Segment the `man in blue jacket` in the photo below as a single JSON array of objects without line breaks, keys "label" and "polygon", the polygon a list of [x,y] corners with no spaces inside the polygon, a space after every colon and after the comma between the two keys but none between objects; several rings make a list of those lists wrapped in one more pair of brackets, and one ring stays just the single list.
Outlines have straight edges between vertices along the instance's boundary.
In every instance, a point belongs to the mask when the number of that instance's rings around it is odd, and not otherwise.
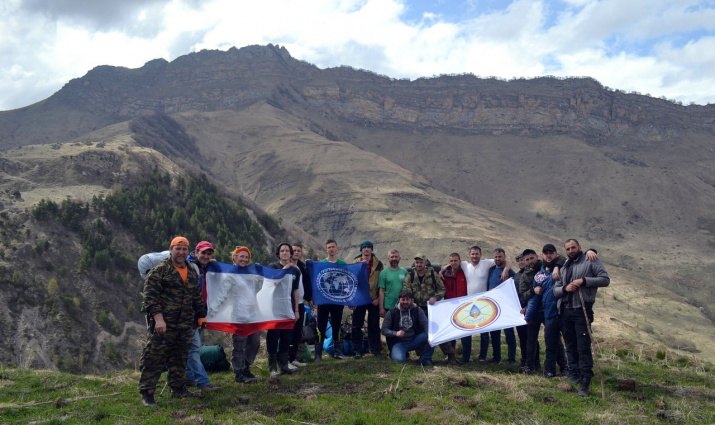
[{"label": "man in blue jacket", "polygon": [[555,282],[553,276],[554,268],[561,266],[566,261],[564,257],[559,256],[554,245],[548,244],[543,247],[541,267],[534,276],[533,285],[534,296],[529,299],[525,316],[529,334],[534,333],[534,340],[538,335],[541,323],[544,323],[544,336],[546,347],[546,356],[543,376],[550,379],[556,375],[556,364],[558,363],[562,374],[566,372],[567,367],[564,348],[561,339],[561,323],[557,305],[557,301],[553,294],[553,289]]},{"label": "man in blue jacket", "polygon": [[[501,329],[483,334],[480,340],[480,359],[485,359],[487,355],[490,338],[492,343],[493,357],[486,363],[495,364],[500,364],[502,360],[501,351]],[[503,273],[506,267],[506,256],[505,251],[501,248],[496,248],[493,253],[494,265],[490,267],[488,274],[488,290],[492,290],[498,286],[503,282]],[[508,349],[508,365],[515,365],[516,345],[516,338],[513,328],[506,328],[504,331]],[[508,269],[508,276],[512,278],[515,276],[514,270]]]}]

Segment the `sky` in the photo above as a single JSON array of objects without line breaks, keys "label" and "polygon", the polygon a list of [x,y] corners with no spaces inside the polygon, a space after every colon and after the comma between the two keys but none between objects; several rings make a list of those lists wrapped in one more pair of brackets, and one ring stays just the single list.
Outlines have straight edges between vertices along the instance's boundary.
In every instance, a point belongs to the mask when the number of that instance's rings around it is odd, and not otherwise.
[{"label": "sky", "polygon": [[110,65],[137,68],[155,58],[170,60],[200,50],[272,44],[286,47],[292,56],[323,68],[346,65],[395,78],[416,78],[450,74],[470,73],[484,77],[494,76],[506,79],[547,75],[592,77],[610,88],[662,97],[688,104],[715,103],[715,1],[677,0],[514,0],[258,0],[0,0],[0,105],[0,111],[19,108],[47,98],[73,78],[79,78],[98,65]]}]

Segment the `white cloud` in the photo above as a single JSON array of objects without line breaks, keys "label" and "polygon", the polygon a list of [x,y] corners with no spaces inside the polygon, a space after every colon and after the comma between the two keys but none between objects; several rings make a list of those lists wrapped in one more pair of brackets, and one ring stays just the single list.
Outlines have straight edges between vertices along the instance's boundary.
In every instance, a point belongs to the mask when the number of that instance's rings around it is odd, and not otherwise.
[{"label": "white cloud", "polygon": [[259,3],[224,0],[129,0],[125,2],[101,1],[88,8],[79,0],[59,0],[55,2],[7,0],[0,5],[0,63],[0,109],[20,107],[48,97],[70,79],[79,77],[95,66],[107,64],[135,68],[154,58],[172,59],[197,50],[270,43],[284,45],[294,57],[323,67],[349,65],[398,78],[469,72],[482,76],[531,77],[545,74],[590,76],[611,87],[700,103],[715,101],[715,8],[708,2],[689,0],[674,2],[667,0],[570,0],[559,3],[531,0],[515,0],[502,9],[485,10],[472,0],[461,3],[456,15],[466,18],[446,20],[441,13],[450,2],[435,2],[414,16],[423,17],[418,23],[404,20],[406,9],[420,7],[406,0],[313,0],[305,3],[288,0],[265,0]]}]

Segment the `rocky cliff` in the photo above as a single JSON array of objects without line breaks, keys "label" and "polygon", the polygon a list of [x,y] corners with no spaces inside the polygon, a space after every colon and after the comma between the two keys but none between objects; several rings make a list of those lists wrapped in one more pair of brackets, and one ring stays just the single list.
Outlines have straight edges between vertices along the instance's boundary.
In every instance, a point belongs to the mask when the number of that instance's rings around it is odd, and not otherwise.
[{"label": "rocky cliff", "polygon": [[647,144],[677,140],[688,131],[712,131],[715,127],[715,106],[682,106],[665,100],[609,89],[590,78],[541,78],[506,81],[469,75],[442,76],[415,80],[396,80],[366,71],[342,67],[321,70],[314,66],[292,58],[285,48],[269,45],[219,51],[203,51],[183,56],[171,62],[154,60],[137,69],[102,66],[95,68],[82,78],[72,80],[54,95],[46,100],[24,108],[0,113],[0,150],[27,144],[65,141],[110,124],[153,112],[170,114],[188,111],[238,110],[262,99],[281,109],[299,108],[331,120],[363,126],[424,132],[440,130],[466,134],[493,135],[508,134],[535,137],[551,134],[566,134],[586,138],[593,144],[618,145],[635,150]]}]

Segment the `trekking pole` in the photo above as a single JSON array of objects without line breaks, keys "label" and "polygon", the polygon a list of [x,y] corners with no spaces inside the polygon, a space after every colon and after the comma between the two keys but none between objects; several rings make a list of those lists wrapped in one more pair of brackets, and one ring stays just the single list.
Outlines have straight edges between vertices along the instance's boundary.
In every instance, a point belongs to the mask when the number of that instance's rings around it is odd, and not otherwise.
[{"label": "trekking pole", "polygon": [[591,340],[591,344],[594,357],[596,361],[597,370],[599,375],[601,387],[602,399],[605,400],[605,390],[604,381],[600,365],[595,339],[593,335],[589,319],[588,318],[582,294],[579,287],[578,291],[580,301],[585,319],[589,336]]}]

